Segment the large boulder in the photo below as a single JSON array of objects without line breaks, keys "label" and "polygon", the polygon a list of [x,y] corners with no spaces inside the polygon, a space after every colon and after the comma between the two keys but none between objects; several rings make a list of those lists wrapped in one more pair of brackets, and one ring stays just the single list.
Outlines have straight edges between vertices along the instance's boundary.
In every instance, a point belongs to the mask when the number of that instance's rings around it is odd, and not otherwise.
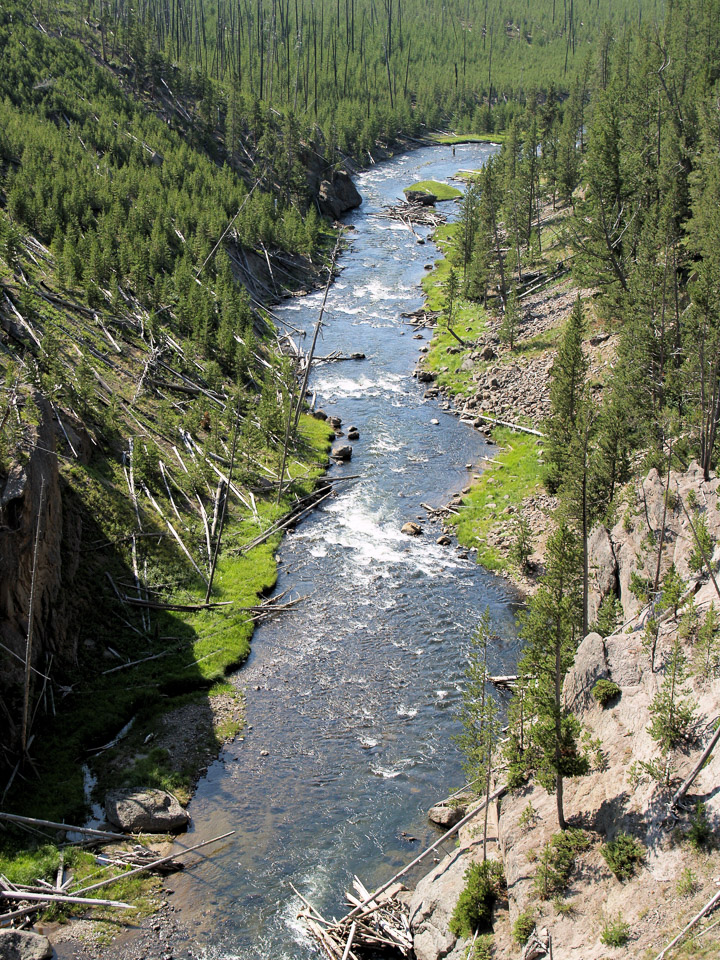
[{"label": "large boulder", "polygon": [[321,181],[318,190],[318,202],[322,214],[336,220],[348,211],[357,207],[362,203],[362,198],[348,174],[344,170],[334,173],[332,180],[325,179]]},{"label": "large boulder", "polygon": [[352,448],[348,445],[339,445],[332,448],[331,457],[336,460],[345,462],[351,460],[352,456]]},{"label": "large boulder", "polygon": [[53,949],[47,937],[29,931],[19,930],[0,930],[0,960],[45,960],[53,956]]},{"label": "large boulder", "polygon": [[159,833],[176,832],[186,829],[190,819],[188,814],[173,795],[158,789],[149,789],[135,788],[125,790],[113,791],[106,796],[105,810],[108,821],[126,832],[140,832]]},{"label": "large boulder", "polygon": [[588,541],[588,555],[590,575],[588,606],[588,619],[591,624],[596,621],[600,605],[608,596],[617,595],[619,587],[618,578],[618,566],[609,532],[604,525],[598,524],[592,531]]},{"label": "large boulder", "polygon": [[446,857],[418,883],[409,903],[411,929],[413,934],[413,944],[416,960],[439,960],[457,955],[455,949],[457,942],[456,937],[448,931],[449,922],[457,900],[465,885],[465,873],[469,863],[459,848]]},{"label": "large boulder", "polygon": [[424,206],[433,206],[437,201],[437,197],[432,193],[428,191],[422,190],[406,189],[404,192],[408,202],[413,203],[420,204]]},{"label": "large boulder", "polygon": [[593,701],[592,690],[598,680],[608,676],[609,671],[603,637],[596,633],[590,633],[583,640],[577,650],[573,666],[566,676],[564,684],[563,694],[565,703],[570,710],[577,711],[591,705]]}]

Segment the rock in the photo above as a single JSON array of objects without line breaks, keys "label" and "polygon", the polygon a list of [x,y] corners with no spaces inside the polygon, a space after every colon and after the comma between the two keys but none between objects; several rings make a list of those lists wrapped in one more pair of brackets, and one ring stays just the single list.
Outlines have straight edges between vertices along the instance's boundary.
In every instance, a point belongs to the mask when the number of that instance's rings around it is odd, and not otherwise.
[{"label": "rock", "polygon": [[326,413],[323,410],[319,409],[313,412],[313,417],[319,420],[327,421],[328,417]]},{"label": "rock", "polygon": [[439,420],[436,418],[434,418],[430,420],[430,423],[433,425],[439,425]]},{"label": "rock", "polygon": [[417,374],[417,381],[423,383],[431,382],[436,378],[432,372],[424,370],[420,370]]},{"label": "rock", "polygon": [[468,809],[466,804],[462,803],[458,803],[454,805],[436,805],[430,808],[428,812],[428,817],[431,821],[439,826],[449,829],[457,824],[464,817]]},{"label": "rock", "polygon": [[592,531],[588,543],[588,553],[590,576],[590,585],[588,609],[588,620],[591,624],[596,620],[599,608],[603,600],[610,595],[617,595],[619,588],[617,563],[610,535],[606,527],[599,523]]},{"label": "rock", "polygon": [[451,545],[451,538],[444,534],[437,538],[436,543],[442,546],[447,546]]},{"label": "rock", "polygon": [[350,427],[348,431],[347,436],[348,440],[354,441],[359,439],[360,435],[358,429],[355,427]]},{"label": "rock", "polygon": [[531,934],[525,946],[523,953],[523,960],[537,960],[548,955],[550,948],[550,937],[547,929],[544,928],[538,932],[537,927]]},{"label": "rock", "polygon": [[419,882],[410,899],[409,906],[415,960],[446,960],[457,955],[453,950],[457,939],[448,930],[451,915],[460,894],[465,886],[465,873],[468,863],[461,849],[457,849],[438,864]]},{"label": "rock", "polygon": [[158,789],[133,788],[110,792],[105,798],[105,811],[109,822],[125,831],[136,832],[162,833],[179,831],[186,828],[191,818],[173,795]]},{"label": "rock", "polygon": [[332,449],[331,455],[333,459],[345,462],[352,460],[352,448],[348,445],[338,445]]},{"label": "rock", "polygon": [[496,354],[493,348],[489,346],[484,347],[480,354],[482,361],[490,361],[496,359]]},{"label": "rock", "polygon": [[335,416],[331,416],[326,419],[329,425],[335,429],[339,429],[342,424],[342,418]]},{"label": "rock", "polygon": [[423,269],[427,271],[429,271],[433,269],[433,264],[425,264]]},{"label": "rock", "polygon": [[596,633],[590,633],[583,640],[577,650],[573,666],[566,676],[563,692],[564,701],[568,708],[575,711],[588,706],[593,703],[592,690],[598,679],[608,676],[609,671],[603,637]]},{"label": "rock", "polygon": [[408,189],[404,191],[407,201],[411,203],[418,203],[424,206],[433,206],[437,201],[437,197],[432,193],[421,190],[416,190]]},{"label": "rock", "polygon": [[462,362],[459,368],[461,372],[470,372],[474,369],[474,365],[472,360],[470,357],[466,357]]},{"label": "rock", "polygon": [[322,180],[318,189],[318,202],[322,214],[336,220],[348,211],[361,205],[362,198],[346,171],[339,171],[333,174],[332,180]]},{"label": "rock", "polygon": [[410,536],[418,536],[422,534],[422,529],[416,522],[408,521],[403,525],[401,529],[401,533]]},{"label": "rock", "polygon": [[47,937],[29,931],[19,930],[0,930],[0,960],[45,960],[53,956],[53,948]]},{"label": "rock", "polygon": [[366,359],[366,355],[364,353],[360,352],[355,352],[350,355],[351,360],[362,360]]}]

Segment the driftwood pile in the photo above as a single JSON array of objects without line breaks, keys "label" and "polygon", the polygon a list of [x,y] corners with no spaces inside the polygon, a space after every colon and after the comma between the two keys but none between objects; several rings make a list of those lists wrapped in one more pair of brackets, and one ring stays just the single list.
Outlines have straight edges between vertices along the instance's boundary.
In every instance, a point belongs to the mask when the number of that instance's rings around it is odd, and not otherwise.
[{"label": "driftwood pile", "polygon": [[412,937],[407,906],[396,895],[405,888],[399,882],[376,894],[370,894],[358,878],[354,876],[353,887],[357,895],[347,892],[346,897],[352,908],[350,912],[338,921],[329,922],[299,894],[305,905],[298,915],[303,921],[325,955],[332,960],[357,960],[359,953],[366,949],[379,950],[394,948],[405,957],[412,954]]},{"label": "driftwood pile", "polygon": [[433,311],[423,307],[415,311],[408,313],[402,313],[401,316],[409,322],[415,328],[433,328],[442,314],[441,311]]},{"label": "driftwood pile", "polygon": [[440,213],[433,207],[429,207],[419,202],[402,201],[397,204],[383,207],[379,213],[371,215],[376,217],[395,220],[404,223],[414,234],[413,225],[429,226],[434,228],[446,222],[447,218],[444,214]]},{"label": "driftwood pile", "polygon": [[[89,908],[107,907],[124,910],[136,909],[134,905],[120,901],[99,898],[90,894],[121,879],[146,872],[165,872],[183,869],[180,857],[231,836],[235,831],[230,832],[177,851],[168,856],[158,858],[140,845],[107,855],[96,854],[98,870],[92,877],[112,871],[111,875],[90,884],[77,880],[70,871],[66,871],[62,851],[54,884],[39,877],[35,884],[14,883],[0,873],[0,927],[21,926],[30,921],[37,912],[48,909],[52,904],[76,904]],[[83,848],[125,842],[134,838],[121,834],[0,812],[0,821],[7,821],[29,831],[34,835],[45,836],[44,830],[62,831],[80,834],[84,837]]]}]

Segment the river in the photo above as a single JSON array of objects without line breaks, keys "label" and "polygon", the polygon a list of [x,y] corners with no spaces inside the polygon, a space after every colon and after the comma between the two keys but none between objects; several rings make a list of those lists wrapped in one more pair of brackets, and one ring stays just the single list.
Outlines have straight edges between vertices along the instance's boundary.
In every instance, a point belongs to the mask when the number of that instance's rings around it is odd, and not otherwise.
[{"label": "river", "polygon": [[[189,843],[233,829],[237,833],[189,874],[173,877],[174,903],[193,931],[193,943],[175,945],[175,955],[219,960],[295,960],[316,955],[295,917],[300,903],[288,885],[291,881],[326,915],[343,912],[343,894],[354,873],[371,889],[408,862],[436,834],[426,818],[427,807],[463,783],[460,757],[451,737],[457,730],[465,650],[482,609],[489,606],[495,633],[506,638],[493,647],[491,668],[508,673],[518,654],[513,636],[514,594],[505,582],[482,570],[456,546],[436,545],[441,528],[426,521],[421,502],[439,506],[465,485],[487,448],[482,436],[423,395],[424,388],[412,376],[421,343],[400,315],[423,305],[419,282],[435,248],[419,245],[405,226],[372,215],[402,195],[402,188],[424,178],[445,179],[461,169],[480,166],[494,146],[426,147],[373,167],[356,178],[365,202],[345,220],[355,227],[328,299],[319,354],[364,352],[367,360],[318,365],[310,381],[320,407],[360,430],[351,464],[333,467],[331,474],[358,473],[360,478],[338,486],[338,494],[286,537],[279,551],[280,573],[277,590],[307,598],[284,615],[257,628],[250,658],[236,678],[247,695],[247,730],[224,750],[202,779],[190,807],[193,823]],[[322,292],[282,304],[277,313],[294,325],[312,332]],[[425,535],[410,539],[399,532],[406,520],[420,521]],[[440,208],[452,214],[457,205],[445,203]]]}]

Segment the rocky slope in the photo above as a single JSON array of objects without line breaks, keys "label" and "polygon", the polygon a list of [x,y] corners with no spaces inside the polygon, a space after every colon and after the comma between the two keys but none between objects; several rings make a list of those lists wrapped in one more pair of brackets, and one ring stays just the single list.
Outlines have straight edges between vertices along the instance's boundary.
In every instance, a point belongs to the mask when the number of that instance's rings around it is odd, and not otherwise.
[{"label": "rocky slope", "polygon": [[[614,591],[622,603],[625,623],[605,638],[593,632],[583,640],[564,685],[564,698],[584,725],[593,769],[588,776],[567,781],[565,811],[571,826],[585,830],[590,846],[577,857],[567,888],[551,900],[540,899],[536,880],[539,856],[556,830],[555,798],[536,785],[516,791],[503,800],[498,812],[498,852],[503,860],[508,888],[508,912],[498,910],[495,925],[495,957],[528,956],[512,937],[512,925],[524,912],[550,934],[554,959],[654,956],[715,893],[720,856],[712,843],[695,847],[688,840],[698,801],[704,804],[708,828],[714,833],[720,821],[720,754],[712,754],[676,812],[669,811],[672,792],[696,765],[720,714],[720,680],[717,675],[717,653],[710,653],[710,670],[696,639],[680,631],[691,674],[680,693],[694,706],[693,723],[678,749],[671,752],[671,787],[659,781],[647,771],[655,767],[662,777],[665,761],[649,732],[652,703],[665,680],[671,647],[678,635],[679,621],[693,605],[701,624],[712,602],[720,607],[715,585],[704,572],[692,572],[695,541],[688,516],[698,529],[703,519],[714,541],[720,533],[720,513],[717,508],[718,477],[706,483],[695,463],[683,474],[671,473],[671,508],[667,511],[661,561],[663,576],[673,562],[687,585],[677,616],[669,609],[661,619],[653,671],[644,639],[649,612],[629,588],[631,574],[655,576],[666,488],[654,470],[624,493],[624,513],[611,531],[600,527],[593,533],[594,603]],[[417,957],[426,960],[464,956],[464,947],[447,934],[447,922],[461,887],[464,868],[478,856],[478,846],[470,828],[459,845],[418,887],[413,901]],[[623,830],[641,843],[644,853],[633,876],[622,883],[612,874],[599,850]],[[713,957],[720,946],[719,931],[711,930],[683,956]],[[604,709],[592,695],[593,686],[602,677],[617,683],[620,692]],[[603,941],[612,923],[626,924],[627,942],[617,948]]]}]

